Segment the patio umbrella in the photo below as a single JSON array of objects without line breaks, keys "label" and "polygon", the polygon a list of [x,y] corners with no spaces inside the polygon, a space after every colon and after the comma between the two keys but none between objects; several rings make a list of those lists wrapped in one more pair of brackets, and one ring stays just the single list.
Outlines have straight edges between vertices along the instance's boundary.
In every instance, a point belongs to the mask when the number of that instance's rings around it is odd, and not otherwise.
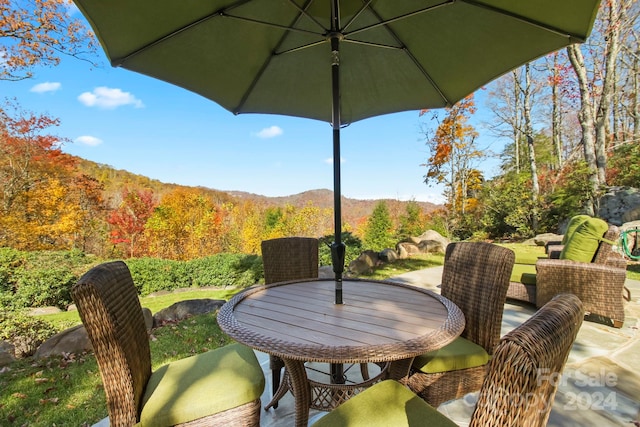
[{"label": "patio umbrella", "polygon": [[302,117],[330,122],[333,130],[334,204],[335,238],[331,249],[336,282],[336,303],[342,303],[342,278],[345,249],[341,239],[340,126],[373,116],[401,111],[450,106],[498,76],[533,59],[571,44],[583,42],[589,34],[599,6],[599,0],[242,0],[74,0],[93,28],[113,66],[126,68],[180,86],[212,100],[233,113],[267,113]]}]

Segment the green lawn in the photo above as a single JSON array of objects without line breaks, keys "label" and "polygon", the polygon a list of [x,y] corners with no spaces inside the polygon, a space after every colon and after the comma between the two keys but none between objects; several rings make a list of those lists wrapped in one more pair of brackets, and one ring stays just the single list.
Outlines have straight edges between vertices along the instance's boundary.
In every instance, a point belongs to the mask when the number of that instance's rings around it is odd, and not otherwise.
[{"label": "green lawn", "polygon": [[[105,398],[95,357],[90,353],[63,357],[54,357],[40,361],[28,360],[17,361],[0,370],[0,425],[17,426],[90,426],[107,416]],[[227,344],[231,341],[218,327],[214,313],[192,317],[176,324],[166,326],[154,330],[150,344],[154,369],[168,362]],[[141,298],[141,304],[155,312],[178,301],[197,298],[228,299],[238,290],[191,290],[154,297]],[[442,265],[444,255],[424,255],[382,266],[366,277],[378,279],[383,279],[419,269]],[[44,316],[60,329],[81,323],[76,311]],[[530,255],[544,254],[544,248],[519,244],[504,244],[519,254]],[[628,277],[640,280],[640,264],[636,263],[628,267]]]}]

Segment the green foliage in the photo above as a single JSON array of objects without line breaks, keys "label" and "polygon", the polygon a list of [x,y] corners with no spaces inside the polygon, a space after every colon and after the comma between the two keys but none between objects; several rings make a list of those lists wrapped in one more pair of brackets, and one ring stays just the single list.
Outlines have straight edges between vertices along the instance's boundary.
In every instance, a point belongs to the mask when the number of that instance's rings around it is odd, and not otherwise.
[{"label": "green foliage", "polygon": [[527,237],[532,235],[531,225],[532,221],[533,203],[531,199],[531,183],[527,172],[517,174],[511,173],[487,182],[483,191],[482,201],[486,207],[482,221],[483,229],[492,236],[504,236]]},{"label": "green foliage", "polygon": [[[342,232],[341,237],[342,242],[346,245],[345,262],[345,266],[347,266],[360,255],[363,250],[362,241],[350,232]],[[322,266],[332,265],[331,252],[330,247],[335,237],[334,235],[328,235],[320,238],[319,251],[319,264]]]},{"label": "green foliage", "polygon": [[188,261],[187,264],[192,275],[192,281],[191,285],[195,287],[211,286],[222,287],[230,286],[237,287],[245,287],[253,285],[259,281],[264,275],[261,258],[256,255],[230,254],[218,254],[212,256],[196,260]]},{"label": "green foliage", "polygon": [[566,167],[562,172],[557,187],[543,197],[542,214],[540,220],[541,227],[548,229],[555,229],[562,220],[572,217],[583,212],[583,205],[594,196],[589,179],[589,170],[586,162],[578,162],[577,164]]},{"label": "green foliage", "polygon": [[40,269],[26,269],[22,271],[17,281],[14,304],[20,307],[32,307],[53,306],[64,309],[72,302],[70,292],[72,287],[77,281],[78,278],[67,266],[61,265],[57,267],[51,267]]},{"label": "green foliage", "polygon": [[637,141],[620,145],[614,149],[613,154],[608,163],[608,173],[611,177],[608,177],[608,184],[616,186],[625,186],[638,187],[640,180],[640,145]]},{"label": "green foliage", "polygon": [[33,353],[41,343],[58,332],[50,323],[40,318],[30,316],[20,311],[10,312],[12,311],[0,311],[0,340],[11,342],[16,346],[16,352],[23,355],[29,355]]},{"label": "green foliage", "polygon": [[258,282],[263,275],[261,259],[255,255],[229,254],[219,254],[208,257],[189,261],[181,261],[165,260],[154,258],[146,258],[130,259],[126,261],[139,294],[143,296],[160,291],[169,291],[182,288],[210,286],[223,287],[245,287],[253,285]]},{"label": "green foliage", "polygon": [[406,214],[400,216],[399,221],[400,223],[396,234],[398,242],[412,236],[419,236],[425,230],[421,215],[421,207],[414,201],[410,201],[406,206]]},{"label": "green foliage", "polygon": [[380,251],[386,248],[391,248],[395,247],[395,242],[393,237],[392,228],[393,226],[387,205],[384,201],[379,201],[376,205],[367,223],[363,238],[363,244],[365,248],[376,251]]}]

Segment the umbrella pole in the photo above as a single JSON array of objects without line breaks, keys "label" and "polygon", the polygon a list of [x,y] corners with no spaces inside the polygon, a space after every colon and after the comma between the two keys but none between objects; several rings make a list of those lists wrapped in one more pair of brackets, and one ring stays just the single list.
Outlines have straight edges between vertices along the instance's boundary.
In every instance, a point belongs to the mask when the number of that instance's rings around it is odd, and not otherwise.
[{"label": "umbrella pole", "polygon": [[333,139],[333,160],[334,182],[334,221],[335,235],[331,250],[333,270],[335,274],[335,304],[343,304],[342,291],[342,274],[344,270],[345,254],[346,249],[341,237],[342,228],[341,223],[341,180],[340,161],[341,157],[340,152],[340,127],[341,123],[340,110],[339,63],[339,39],[341,35],[336,31],[339,27],[337,8],[337,0],[334,0],[333,9],[333,27],[334,31],[331,37],[332,63],[331,71],[332,73],[332,117]]},{"label": "umbrella pole", "polygon": [[[332,112],[333,148],[334,194],[334,223],[335,235],[331,250],[333,270],[335,274],[335,304],[343,304],[342,285],[342,274],[344,270],[345,254],[346,249],[341,237],[342,228],[341,223],[341,177],[340,132],[341,118],[340,113],[339,62],[339,42],[341,35],[339,31],[340,27],[339,16],[339,0],[333,0],[332,5],[332,23],[331,46],[332,62],[331,66],[332,80]],[[331,363],[331,382],[335,384],[344,384],[346,379],[344,375],[344,368],[342,364]]]}]

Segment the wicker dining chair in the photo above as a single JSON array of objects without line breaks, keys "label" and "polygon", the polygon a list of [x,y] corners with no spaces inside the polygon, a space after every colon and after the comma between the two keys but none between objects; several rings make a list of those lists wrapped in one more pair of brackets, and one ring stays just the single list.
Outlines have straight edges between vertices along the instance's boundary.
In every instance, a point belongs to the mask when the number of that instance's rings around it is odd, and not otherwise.
[{"label": "wicker dining chair", "polygon": [[260,399],[265,383],[263,372],[252,349],[236,343],[167,364],[152,372],[149,338],[137,292],[127,265],[120,260],[96,266],[83,275],[72,289],[72,295],[93,347],[104,386],[110,425],[115,426],[151,425],[157,427],[176,425],[187,426],[220,425],[247,426],[260,426]]},{"label": "wicker dining chair", "polygon": [[456,304],[464,314],[466,324],[461,336],[443,348],[419,356],[415,359],[406,382],[409,387],[427,402],[436,407],[443,402],[461,397],[468,393],[479,390],[486,373],[487,364],[499,340],[505,300],[515,256],[513,251],[504,247],[484,242],[458,242],[449,244],[446,249],[441,288],[441,294]]},{"label": "wicker dining chair", "polygon": [[[319,268],[318,239],[306,237],[285,237],[261,241],[261,247],[264,272],[265,284],[269,284],[284,281],[303,279],[317,278]],[[274,398],[266,407],[277,408],[279,399],[287,392],[288,388],[280,389],[281,374],[284,364],[283,360],[276,356],[270,356],[270,367],[272,374],[272,394]]]},{"label": "wicker dining chair", "polygon": [[[560,376],[583,320],[584,312],[581,300],[572,294],[559,294],[524,323],[504,336],[496,347],[468,427],[518,426],[523,427],[541,427],[547,424]],[[425,426],[454,427],[458,425],[398,382],[387,380],[373,386],[354,397],[317,421],[312,427],[325,427],[387,425],[396,427],[411,426]]]}]

